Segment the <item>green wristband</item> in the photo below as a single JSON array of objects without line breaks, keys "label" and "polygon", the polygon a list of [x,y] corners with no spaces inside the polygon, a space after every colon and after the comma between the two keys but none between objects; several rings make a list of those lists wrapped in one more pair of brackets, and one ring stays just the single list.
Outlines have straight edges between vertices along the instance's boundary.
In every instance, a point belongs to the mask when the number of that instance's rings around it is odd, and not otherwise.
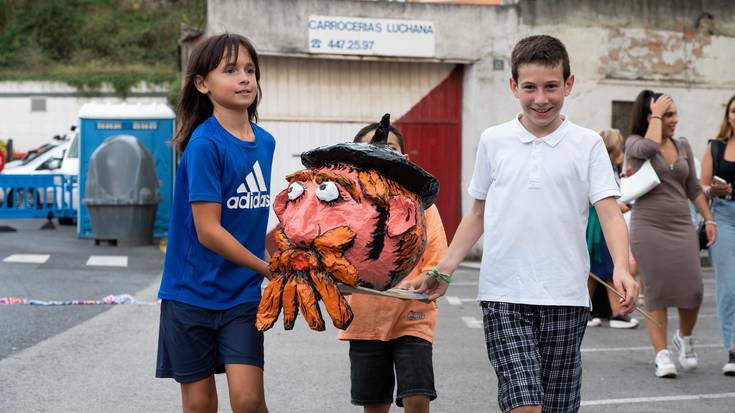
[{"label": "green wristband", "polygon": [[431,271],[427,272],[427,275],[441,281],[443,281],[450,285],[451,282],[451,275],[447,274],[448,273],[443,273],[438,270],[435,266]]}]

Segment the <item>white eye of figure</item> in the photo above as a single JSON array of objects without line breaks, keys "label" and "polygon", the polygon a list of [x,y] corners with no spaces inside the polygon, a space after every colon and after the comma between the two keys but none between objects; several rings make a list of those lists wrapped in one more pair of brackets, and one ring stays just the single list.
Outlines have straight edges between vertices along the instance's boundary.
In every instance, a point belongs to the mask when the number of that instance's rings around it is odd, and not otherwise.
[{"label": "white eye of figure", "polygon": [[340,195],[339,190],[334,182],[328,181],[320,183],[316,190],[316,196],[321,200],[326,202],[330,202],[338,199]]},{"label": "white eye of figure", "polygon": [[302,184],[298,182],[295,182],[291,183],[288,189],[288,196],[289,200],[295,200],[300,197],[303,193],[304,192],[304,188]]}]

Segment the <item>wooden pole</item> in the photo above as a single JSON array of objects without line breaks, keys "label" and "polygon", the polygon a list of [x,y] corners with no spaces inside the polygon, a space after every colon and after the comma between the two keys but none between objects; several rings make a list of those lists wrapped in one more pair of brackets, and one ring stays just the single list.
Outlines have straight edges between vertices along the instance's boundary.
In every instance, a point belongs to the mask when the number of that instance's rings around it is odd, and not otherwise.
[{"label": "wooden pole", "polygon": [[[624,299],[625,297],[620,293],[612,286],[608,284],[595,274],[590,272],[589,275],[594,278],[597,282],[601,284],[620,298]],[[662,327],[653,317],[652,315],[644,310],[636,306],[634,309],[638,311],[646,317],[650,321],[658,327]]]}]

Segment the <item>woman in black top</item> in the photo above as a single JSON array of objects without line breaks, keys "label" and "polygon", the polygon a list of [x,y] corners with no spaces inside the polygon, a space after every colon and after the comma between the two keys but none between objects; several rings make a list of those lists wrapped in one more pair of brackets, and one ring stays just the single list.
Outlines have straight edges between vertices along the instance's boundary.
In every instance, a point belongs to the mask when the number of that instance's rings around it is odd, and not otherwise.
[{"label": "woman in black top", "polygon": [[724,375],[735,376],[735,220],[735,201],[733,197],[732,187],[735,182],[735,95],[728,102],[717,138],[710,141],[705,152],[702,164],[701,184],[705,192],[712,201],[712,210],[718,234],[716,241],[709,249],[716,279],[716,300],[718,317],[725,349],[728,353],[728,361],[722,368]]}]

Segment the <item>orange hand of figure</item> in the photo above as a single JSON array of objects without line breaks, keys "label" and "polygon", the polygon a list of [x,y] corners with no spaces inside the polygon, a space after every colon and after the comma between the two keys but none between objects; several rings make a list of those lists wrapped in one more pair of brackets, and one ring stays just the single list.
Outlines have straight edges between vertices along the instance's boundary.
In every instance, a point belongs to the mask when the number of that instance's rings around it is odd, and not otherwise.
[{"label": "orange hand of figure", "polygon": [[284,329],[291,330],[300,309],[308,325],[312,330],[323,331],[325,326],[318,303],[321,298],[336,328],[347,329],[353,318],[353,313],[345,299],[338,290],[334,279],[353,286],[359,282],[357,270],[343,255],[343,251],[354,239],[354,234],[348,227],[337,227],[315,238],[312,250],[297,249],[287,238],[281,229],[275,233],[275,241],[281,251],[274,253],[269,264],[269,270],[274,276],[263,292],[256,318],[256,327],[260,332],[272,328],[283,307]]}]

